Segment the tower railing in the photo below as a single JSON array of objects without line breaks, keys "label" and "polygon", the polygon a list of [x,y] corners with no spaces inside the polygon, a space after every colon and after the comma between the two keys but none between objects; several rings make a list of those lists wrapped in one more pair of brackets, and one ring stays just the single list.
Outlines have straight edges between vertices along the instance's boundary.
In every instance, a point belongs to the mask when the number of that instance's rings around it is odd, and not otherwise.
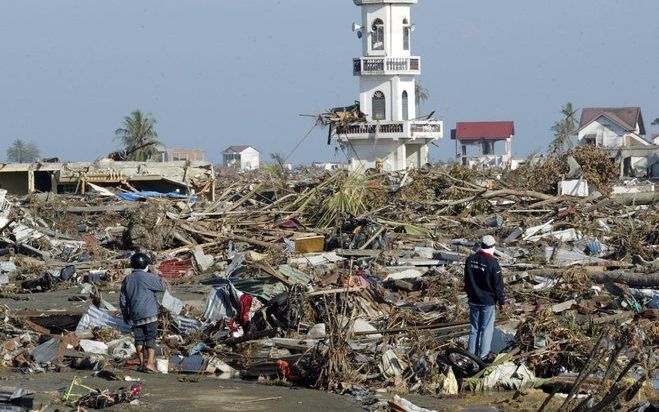
[{"label": "tower railing", "polygon": [[358,138],[405,138],[409,139],[422,138],[428,138],[432,139],[441,138],[443,133],[443,123],[439,121],[429,120],[413,120],[411,121],[384,121],[360,123],[355,123],[338,126],[333,130],[333,134],[340,138],[347,138],[351,139]]},{"label": "tower railing", "polygon": [[395,75],[400,74],[419,75],[421,67],[420,57],[364,57],[353,59],[353,75]]}]

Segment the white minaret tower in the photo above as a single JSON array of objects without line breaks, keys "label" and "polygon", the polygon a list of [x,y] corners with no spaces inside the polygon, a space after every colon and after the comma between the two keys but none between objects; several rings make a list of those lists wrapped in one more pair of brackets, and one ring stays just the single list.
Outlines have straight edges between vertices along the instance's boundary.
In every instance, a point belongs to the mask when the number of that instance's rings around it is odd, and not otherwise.
[{"label": "white minaret tower", "polygon": [[362,9],[362,24],[353,24],[353,29],[362,41],[363,57],[353,59],[353,74],[360,77],[360,110],[365,116],[366,122],[357,122],[335,128],[333,134],[348,153],[352,170],[372,168],[395,171],[419,167],[428,162],[428,143],[443,136],[443,123],[426,118],[418,119],[415,94],[415,79],[421,72],[421,57],[411,55],[414,27],[410,7],[419,0],[353,0]]}]

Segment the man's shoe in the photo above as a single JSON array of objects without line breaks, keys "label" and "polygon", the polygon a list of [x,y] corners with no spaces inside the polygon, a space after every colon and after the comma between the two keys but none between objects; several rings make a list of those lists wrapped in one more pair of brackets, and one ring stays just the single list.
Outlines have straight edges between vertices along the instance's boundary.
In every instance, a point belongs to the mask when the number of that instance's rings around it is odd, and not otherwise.
[{"label": "man's shoe", "polygon": [[493,363],[494,363],[495,359],[496,359],[497,355],[493,353],[491,353],[481,360],[484,362],[484,363],[489,365]]}]

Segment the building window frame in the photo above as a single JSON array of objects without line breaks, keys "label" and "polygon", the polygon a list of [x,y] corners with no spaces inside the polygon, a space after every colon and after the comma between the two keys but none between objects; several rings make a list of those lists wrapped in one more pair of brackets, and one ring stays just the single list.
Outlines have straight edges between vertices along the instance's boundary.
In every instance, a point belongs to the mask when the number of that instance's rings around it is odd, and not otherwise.
[{"label": "building window frame", "polygon": [[382,91],[378,90],[373,93],[372,100],[372,113],[373,113],[372,117],[374,121],[386,120],[386,96]]},{"label": "building window frame", "polygon": [[410,120],[409,107],[409,95],[407,91],[406,90],[402,92],[402,100],[401,98],[402,104],[402,120],[406,120],[404,121]]},{"label": "building window frame", "polygon": [[383,20],[377,17],[373,22],[371,29],[371,49],[374,51],[384,51],[384,38],[385,34],[384,33],[385,29]]},{"label": "building window frame", "polygon": [[403,21],[403,50],[406,51],[410,51],[411,26],[407,18],[406,17]]}]

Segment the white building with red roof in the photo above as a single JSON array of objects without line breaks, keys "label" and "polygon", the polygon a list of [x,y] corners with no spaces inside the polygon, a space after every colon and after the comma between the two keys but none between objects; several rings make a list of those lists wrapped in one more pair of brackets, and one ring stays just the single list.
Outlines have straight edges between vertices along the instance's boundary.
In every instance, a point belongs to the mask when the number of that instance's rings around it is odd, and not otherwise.
[{"label": "white building with red roof", "polygon": [[[451,130],[451,139],[456,141],[456,157],[460,163],[466,166],[480,166],[510,168],[512,160],[512,140],[515,134],[515,127],[513,121],[489,121],[485,122],[458,122],[455,129]],[[497,153],[495,147],[495,142],[504,142],[503,152]]]}]

